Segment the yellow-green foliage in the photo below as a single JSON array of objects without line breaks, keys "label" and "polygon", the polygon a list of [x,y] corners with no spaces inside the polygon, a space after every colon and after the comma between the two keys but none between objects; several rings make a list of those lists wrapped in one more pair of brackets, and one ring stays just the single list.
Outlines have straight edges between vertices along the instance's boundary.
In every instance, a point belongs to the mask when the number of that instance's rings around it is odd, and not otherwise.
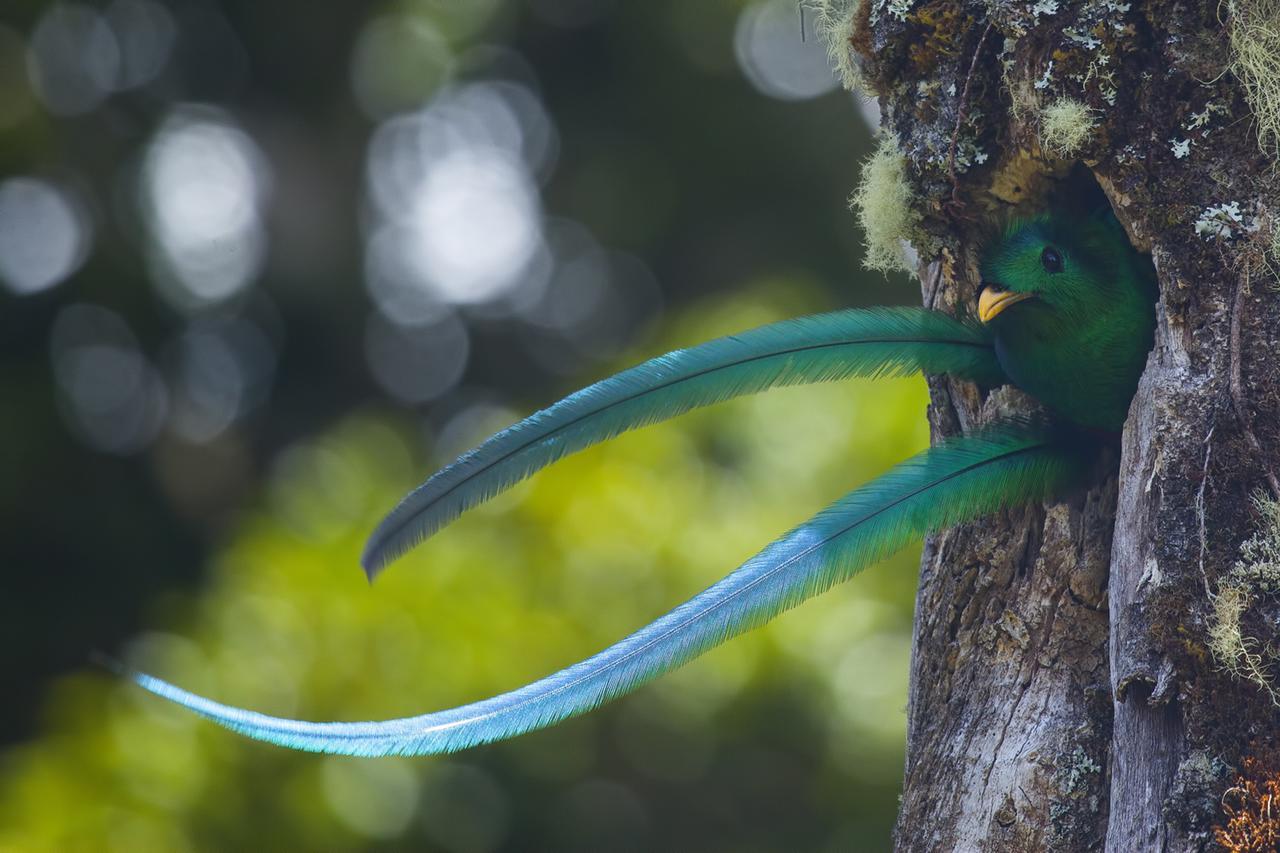
[{"label": "yellow-green foliage", "polygon": [[1228,7],[1230,15],[1231,69],[1243,87],[1255,117],[1260,146],[1274,156],[1280,155],[1280,0],[1229,0]]},{"label": "yellow-green foliage", "polygon": [[1273,685],[1271,664],[1257,650],[1259,644],[1256,639],[1245,634],[1242,625],[1242,617],[1257,595],[1280,595],[1280,502],[1260,493],[1254,497],[1254,505],[1262,519],[1258,531],[1241,545],[1240,557],[1212,597],[1212,616],[1209,628],[1209,648],[1222,668],[1239,678],[1252,682],[1265,691],[1276,705],[1280,705],[1280,691]]},{"label": "yellow-green foliage", "polygon": [[[847,382],[780,390],[711,407],[576,454],[467,515],[396,564],[370,588],[356,562],[365,533],[434,462],[421,453],[418,423],[364,412],[282,454],[263,494],[212,561],[199,596],[174,592],[150,602],[130,659],[186,687],[262,711],[314,719],[373,719],[438,709],[510,689],[587,656],[690,597],[806,516],[928,444],[924,382],[909,379]],[[324,850],[491,850],[531,846],[549,811],[563,826],[550,849],[601,849],[597,811],[648,823],[649,798],[636,790],[715,788],[730,797],[726,771],[776,723],[777,696],[785,695],[825,749],[809,783],[869,799],[900,782],[916,553],[906,552],[605,709],[546,731],[456,756],[375,761],[295,753],[243,739],[89,667],[52,687],[41,732],[0,756],[0,851],[65,851]],[[767,280],[673,318],[651,353],[826,307],[800,280]],[[517,414],[495,413],[430,452],[437,462]],[[844,827],[850,805],[840,796],[826,822]],[[893,819],[885,801],[862,822]],[[717,720],[730,706],[737,722],[730,733]],[[850,430],[850,413],[871,413]],[[758,772],[774,773],[752,753]]]},{"label": "yellow-green foliage", "polygon": [[1069,98],[1059,98],[1042,109],[1041,114],[1041,142],[1044,148],[1057,156],[1068,158],[1076,154],[1089,138],[1097,123],[1090,109],[1079,101]]},{"label": "yellow-green foliage", "polygon": [[865,233],[866,254],[864,263],[867,268],[887,272],[895,270],[914,272],[907,261],[901,241],[908,240],[920,217],[913,206],[914,196],[905,176],[906,161],[898,146],[897,141],[891,134],[886,133],[881,136],[878,148],[864,164],[859,185],[853,194],[850,202]]},{"label": "yellow-green foliage", "polygon": [[[853,35],[856,18],[863,0],[817,0],[813,4],[816,17],[815,30],[825,42],[830,60],[838,74],[843,86],[850,91],[863,92],[868,90],[855,63],[850,40]],[[805,0],[801,0],[802,5],[808,5]]]}]

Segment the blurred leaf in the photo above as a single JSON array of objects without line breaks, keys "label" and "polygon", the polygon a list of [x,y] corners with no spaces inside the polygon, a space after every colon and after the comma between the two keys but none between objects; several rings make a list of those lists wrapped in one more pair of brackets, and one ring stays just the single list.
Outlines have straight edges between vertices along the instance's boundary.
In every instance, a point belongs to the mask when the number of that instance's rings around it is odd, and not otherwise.
[{"label": "blurred leaf", "polygon": [[[153,619],[174,633],[141,637],[133,658],[166,677],[250,708],[311,718],[360,719],[415,713],[505,690],[583,656],[647,621],[721,575],[781,531],[925,443],[922,382],[898,381],[789,389],[708,409],[668,425],[642,430],[567,459],[490,511],[469,514],[368,587],[355,563],[364,533],[415,476],[405,427],[392,417],[364,412],[281,454],[260,509],[249,513],[217,557],[205,590],[178,620],[164,599]],[[5,755],[0,786],[0,849],[65,849],[97,844],[134,851],[208,844],[261,849],[267,825],[274,849],[365,849],[410,840],[448,850],[491,849],[538,835],[537,824],[558,815],[557,841],[583,848],[626,830],[641,849],[658,845],[673,794],[643,792],[721,786],[735,751],[801,725],[810,787],[844,792],[829,827],[809,827],[819,839],[860,808],[859,785],[893,791],[899,777],[914,554],[905,554],[583,721],[447,760],[358,761],[286,752],[239,738],[92,671],[70,676],[49,696],[46,735]],[[697,306],[674,324],[670,347],[733,328],[816,307],[793,285],[774,281],[734,297]],[[772,697],[787,692],[798,718],[771,716]],[[887,842],[892,800],[881,798],[877,821]],[[739,720],[727,733],[718,722],[728,713]],[[768,829],[782,843],[785,822]]]}]

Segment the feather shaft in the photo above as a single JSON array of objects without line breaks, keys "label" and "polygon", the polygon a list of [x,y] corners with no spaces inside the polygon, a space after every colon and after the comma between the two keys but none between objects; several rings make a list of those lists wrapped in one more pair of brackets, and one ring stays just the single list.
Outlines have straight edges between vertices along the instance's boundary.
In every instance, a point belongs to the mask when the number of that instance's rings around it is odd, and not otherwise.
[{"label": "feather shaft", "polygon": [[470,508],[490,498],[564,456],[633,429],[683,414],[691,409],[780,386],[865,376],[904,375],[918,372],[943,373],[993,384],[1004,381],[988,334],[982,327],[924,309],[903,307],[848,310],[785,321],[663,355],[590,386],[500,432],[427,479],[386,516],[368,539],[361,561],[370,577]]},{"label": "feather shaft", "polygon": [[988,430],[973,437],[952,440],[919,455],[853,492],[778,540],[721,581],[653,623],[587,660],[512,692],[450,710],[397,720],[357,723],[315,723],[276,718],[217,703],[140,672],[132,675],[137,684],[245,735],[294,749],[364,756],[436,754],[450,752],[530,732],[591,709],[681,665],[723,641],[759,625],[890,554],[920,535],[1027,501],[1051,497],[1082,480],[1088,469],[1089,447],[1020,423]]}]

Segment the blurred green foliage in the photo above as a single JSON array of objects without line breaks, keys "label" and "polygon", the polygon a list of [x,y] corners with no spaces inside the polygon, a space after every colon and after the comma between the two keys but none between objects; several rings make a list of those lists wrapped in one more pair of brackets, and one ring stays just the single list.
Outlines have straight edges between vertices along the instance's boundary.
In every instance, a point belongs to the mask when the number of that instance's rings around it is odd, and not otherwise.
[{"label": "blurred green foliage", "polygon": [[[813,71],[791,0],[391,0],[318,6],[308,0],[15,0],[0,7],[0,242],[0,540],[0,851],[122,850],[887,849],[900,778],[914,554],[904,554],[628,698],[541,734],[443,759],[358,761],[292,753],[248,742],[150,698],[85,663],[94,648],[116,652],[187,687],[262,711],[318,719],[382,718],[441,708],[506,690],[592,653],[705,587],[788,528],[926,443],[923,384],[911,380],[783,390],[707,410],[573,457],[463,519],[368,588],[355,561],[366,532],[422,476],[522,413],[643,356],[808,310],[909,300],[913,292],[859,271],[862,240],[844,206],[870,138],[850,102]],[[518,133],[533,139],[541,117],[557,142],[519,166],[535,228],[554,252],[559,234],[604,269],[556,254],[550,276],[588,269],[587,288],[526,315],[491,304],[446,305],[462,363],[433,399],[405,400],[374,374],[371,341],[421,341],[433,334],[383,305],[370,265],[377,229],[397,215],[372,201],[378,133],[472,86],[485,97],[513,90],[529,110]],[[78,393],[120,422],[136,421],[120,383],[95,359],[59,350],[58,324],[75,314],[111,321],[113,355],[131,358],[170,405],[144,436],[113,444],[91,429]],[[183,362],[191,343],[216,341],[250,364],[252,398],[217,429],[184,433],[178,405],[220,375]],[[228,299],[192,303],[204,263],[237,253],[258,260]],[[458,98],[430,116],[475,130]],[[43,220],[12,189],[44,198]]]},{"label": "blurred green foliage", "polygon": [[[895,380],[788,389],[707,409],[668,425],[642,430],[575,456],[474,512],[419,548],[370,588],[355,565],[364,535],[417,476],[461,447],[435,445],[432,459],[418,458],[413,425],[393,413],[367,409],[286,450],[212,562],[203,588],[150,601],[151,632],[133,643],[130,660],[192,689],[265,712],[319,719],[368,719],[415,714],[509,689],[594,652],[704,587],[781,532],[926,443],[923,382]],[[365,760],[298,754],[242,739],[101,673],[81,672],[61,679],[49,694],[44,735],[7,753],[0,764],[0,849],[30,851],[513,849],[886,850],[900,778],[911,605],[918,553],[905,553],[610,707],[548,731],[447,758]],[[693,306],[673,321],[655,352],[820,307],[804,283],[775,278]],[[502,413],[454,440],[471,443],[517,413]]]}]

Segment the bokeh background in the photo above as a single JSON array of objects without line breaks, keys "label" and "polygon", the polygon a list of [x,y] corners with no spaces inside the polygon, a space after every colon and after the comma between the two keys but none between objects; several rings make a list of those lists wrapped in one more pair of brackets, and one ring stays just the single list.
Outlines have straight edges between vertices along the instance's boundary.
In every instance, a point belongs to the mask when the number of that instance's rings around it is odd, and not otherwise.
[{"label": "bokeh background", "polygon": [[524,413],[642,357],[790,315],[843,306],[913,301],[913,287],[860,271],[860,236],[845,208],[875,117],[835,86],[821,46],[791,0],[385,0],[347,4],[299,0],[122,0],[55,3],[5,0],[0,19],[0,850],[887,850],[901,772],[911,602],[918,554],[906,553],[622,701],[543,733],[449,757],[366,761],[298,754],[246,741],[144,695],[88,662],[102,649],[203,693],[260,710],[315,719],[367,719],[423,713],[510,689],[597,651],[713,582],[775,536],[926,443],[924,384],[907,380],[784,390],[699,412],[575,456],[458,522],[368,586],[356,563],[363,537],[396,499],[438,465]]}]

